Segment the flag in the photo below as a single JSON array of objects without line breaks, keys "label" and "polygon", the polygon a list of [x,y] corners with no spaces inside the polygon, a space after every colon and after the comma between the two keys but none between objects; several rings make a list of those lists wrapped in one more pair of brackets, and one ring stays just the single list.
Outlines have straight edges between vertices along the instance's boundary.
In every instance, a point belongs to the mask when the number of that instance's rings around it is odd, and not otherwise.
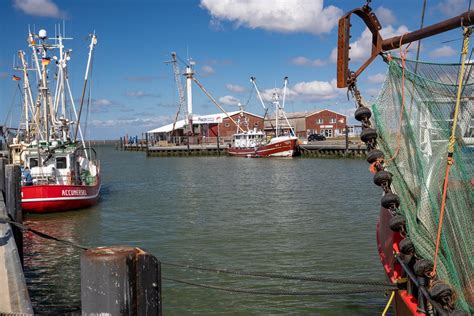
[{"label": "flag", "polygon": [[48,57],[44,58],[42,58],[42,65],[46,66],[47,65],[50,63],[50,58]]},{"label": "flag", "polygon": [[21,79],[21,78],[15,75],[13,75],[12,78],[13,81],[20,81]]}]

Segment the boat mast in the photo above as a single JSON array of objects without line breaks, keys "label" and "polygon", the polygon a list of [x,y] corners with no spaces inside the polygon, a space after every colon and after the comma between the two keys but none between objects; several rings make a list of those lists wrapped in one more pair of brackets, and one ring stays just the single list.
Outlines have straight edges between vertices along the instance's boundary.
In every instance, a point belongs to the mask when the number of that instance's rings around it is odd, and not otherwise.
[{"label": "boat mast", "polygon": [[237,129],[243,131],[241,132],[245,132],[239,125],[225,110],[207,91],[194,76],[192,79],[198,86],[203,92],[219,109],[231,120],[233,124],[237,126]]},{"label": "boat mast", "polygon": [[50,122],[49,117],[50,119],[49,104],[49,96],[48,98],[49,93],[47,83],[47,67],[48,63],[47,54],[47,49],[45,41],[47,37],[47,34],[45,30],[40,30],[38,36],[41,41],[42,51],[41,49],[42,59],[42,66],[40,70],[41,75],[40,78],[41,80],[40,91],[43,107],[43,112],[44,118],[43,118],[45,126],[45,134],[46,132],[45,139],[48,144],[50,140]]},{"label": "boat mast", "polygon": [[285,108],[286,94],[288,82],[288,78],[289,77],[285,76],[284,81],[283,97],[282,108],[282,113],[287,123],[291,133],[292,133],[292,136],[296,136],[296,134],[291,126],[289,121],[286,115],[286,113],[284,109]]},{"label": "boat mast", "polygon": [[82,112],[86,89],[88,81],[89,71],[91,63],[93,49],[97,43],[97,38],[94,32],[91,36],[91,41],[89,46],[89,50],[87,63],[85,72],[83,89],[81,99],[79,111],[79,113],[77,116],[76,129],[74,135],[73,141],[76,142],[78,132],[80,131],[83,145],[85,147],[83,136],[81,131],[80,130],[80,120]]},{"label": "boat mast", "polygon": [[171,52],[172,60],[164,63],[172,63],[173,67],[174,74],[176,86],[177,86],[178,94],[179,101],[178,108],[172,128],[171,135],[173,134],[175,130],[175,126],[179,116],[181,109],[183,109],[184,113],[184,117],[186,121],[188,118],[188,114],[186,107],[184,93],[181,81],[181,75],[178,63],[177,56],[176,52]]},{"label": "boat mast", "polygon": [[[21,62],[21,71],[23,72],[23,76],[24,80],[23,79],[24,99],[24,109],[25,121],[26,137],[25,141],[29,143],[31,135],[29,120],[29,114],[31,110],[32,117],[36,120],[36,117],[33,105],[34,104],[30,84],[28,74],[28,65],[25,58],[25,52],[20,50],[18,53],[19,58]],[[37,127],[38,129],[39,125],[38,122],[35,122]]]}]

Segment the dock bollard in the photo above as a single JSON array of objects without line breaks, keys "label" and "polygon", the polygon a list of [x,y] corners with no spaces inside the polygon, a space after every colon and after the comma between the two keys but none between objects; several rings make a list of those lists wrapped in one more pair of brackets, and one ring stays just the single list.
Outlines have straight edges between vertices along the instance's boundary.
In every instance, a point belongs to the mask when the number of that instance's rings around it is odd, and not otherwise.
[{"label": "dock bollard", "polygon": [[111,247],[101,247],[85,250],[81,256],[81,299],[82,315],[162,315],[161,292],[161,266],[157,258],[138,248],[123,246],[115,246]]}]

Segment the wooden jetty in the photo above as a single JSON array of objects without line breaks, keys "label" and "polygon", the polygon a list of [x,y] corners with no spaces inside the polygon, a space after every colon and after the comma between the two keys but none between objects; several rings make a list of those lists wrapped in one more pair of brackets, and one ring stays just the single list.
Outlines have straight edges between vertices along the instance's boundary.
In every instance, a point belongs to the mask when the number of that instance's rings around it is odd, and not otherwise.
[{"label": "wooden jetty", "polygon": [[335,157],[348,158],[361,158],[365,157],[366,153],[366,146],[358,143],[352,144],[345,144],[337,141],[335,142],[326,142],[303,144],[300,145],[300,153],[302,157],[309,158]]},{"label": "wooden jetty", "polygon": [[[208,156],[227,155],[228,144],[202,144],[180,145],[159,144],[147,146],[146,142],[142,142],[133,144],[124,144],[121,142],[115,148],[127,151],[139,151],[146,152],[147,156]],[[307,158],[335,157],[348,158],[360,158],[365,157],[366,152],[366,148],[361,142],[352,142],[343,140],[331,140],[299,144],[301,156]]]}]

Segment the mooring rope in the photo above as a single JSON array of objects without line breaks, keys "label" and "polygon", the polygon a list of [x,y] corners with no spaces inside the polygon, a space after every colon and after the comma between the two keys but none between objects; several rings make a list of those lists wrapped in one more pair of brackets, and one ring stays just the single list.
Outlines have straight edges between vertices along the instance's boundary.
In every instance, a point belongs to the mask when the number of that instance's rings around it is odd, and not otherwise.
[{"label": "mooring rope", "polygon": [[258,290],[238,288],[230,288],[211,285],[203,284],[196,283],[188,281],[171,278],[164,277],[161,279],[188,285],[198,287],[217,290],[229,292],[233,292],[251,294],[261,295],[284,296],[326,296],[341,295],[362,294],[380,292],[393,291],[393,288],[360,289],[325,291],[276,291]]},{"label": "mooring rope", "polygon": [[165,265],[197,270],[204,271],[237,275],[259,277],[266,278],[283,279],[290,280],[307,281],[311,281],[325,283],[330,283],[352,285],[365,285],[374,286],[393,287],[393,284],[385,282],[376,281],[370,280],[358,280],[343,278],[334,278],[318,276],[297,276],[285,274],[270,273],[251,271],[246,271],[226,269],[212,268],[201,267],[184,264],[165,262],[161,261],[161,264]]},{"label": "mooring rope", "polygon": [[19,228],[24,231],[29,231],[40,237],[47,239],[56,241],[65,244],[69,245],[82,250],[88,250],[88,248],[77,243],[67,240],[55,237],[45,233],[39,231],[17,222],[7,218],[0,218],[0,223],[5,223],[13,225]]},{"label": "mooring rope", "polygon": [[[369,286],[373,286],[376,288],[368,289],[362,289],[344,290],[334,294],[352,294],[378,292],[391,290],[392,291],[398,289],[395,285],[390,283],[371,280],[359,280],[343,278],[338,278],[318,276],[298,276],[286,274],[269,273],[252,271],[247,271],[227,269],[217,268],[200,267],[191,265],[159,261],[163,265],[171,266],[196,270],[236,275],[257,277],[266,278],[316,282],[348,285]],[[13,225],[24,231],[29,231],[42,238],[52,240],[75,247],[82,250],[88,250],[89,248],[74,242],[49,235],[7,218],[0,218],[0,223],[5,223]],[[302,294],[298,294],[299,292],[284,292],[259,291],[253,294],[282,295],[330,295],[330,293],[322,292],[301,292]],[[219,290],[249,293],[255,290],[234,289],[230,289],[207,285],[200,286]],[[162,278],[181,283],[196,285],[187,281],[171,279],[172,278]],[[313,294],[315,293],[325,293],[323,294]]]}]

